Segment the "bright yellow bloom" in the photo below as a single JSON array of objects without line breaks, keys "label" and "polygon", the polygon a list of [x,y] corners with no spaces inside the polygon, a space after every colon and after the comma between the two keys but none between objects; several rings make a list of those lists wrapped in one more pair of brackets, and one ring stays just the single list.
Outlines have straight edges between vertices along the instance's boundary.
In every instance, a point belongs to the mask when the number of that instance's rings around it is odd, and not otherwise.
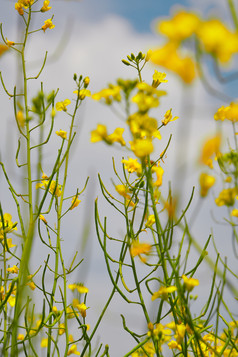
[{"label": "bright yellow bloom", "polygon": [[79,312],[84,319],[86,316],[86,310],[89,308],[83,303],[81,303],[77,305],[76,306],[79,311]]},{"label": "bright yellow bloom", "polygon": [[24,334],[20,334],[20,332],[17,337],[17,340],[22,341],[23,341],[25,337]]},{"label": "bright yellow bloom", "polygon": [[74,196],[72,199],[70,210],[71,210],[77,207],[81,201],[81,200],[78,199],[78,196]]},{"label": "bright yellow bloom", "polygon": [[78,90],[80,91],[77,90],[72,93],[76,93],[77,94],[79,99],[82,100],[84,100],[86,96],[89,97],[91,96],[91,92],[87,89],[83,88],[85,89]]},{"label": "bright yellow bloom", "polygon": [[[12,243],[12,238],[8,238],[7,241],[7,247],[5,247],[5,249],[6,251],[8,246],[8,249],[15,247],[16,245]],[[5,243],[5,242],[3,241],[2,243],[4,247]]]},{"label": "bright yellow bloom", "polygon": [[49,7],[50,0],[49,2],[49,0],[45,0],[43,4],[43,6],[40,11],[43,12],[49,11],[52,7]]},{"label": "bright yellow bloom", "polygon": [[169,81],[165,79],[166,75],[166,73],[159,72],[156,70],[155,70],[152,78],[153,78],[152,86],[153,88],[157,88],[161,83],[165,83]]},{"label": "bright yellow bloom", "polygon": [[182,348],[180,344],[179,345],[177,341],[171,340],[171,341],[167,343],[169,344],[167,344],[170,349],[179,349],[181,352]]},{"label": "bright yellow bloom", "polygon": [[41,220],[46,224],[47,224],[47,220],[45,218],[41,213],[39,216],[40,221]]},{"label": "bright yellow bloom", "polygon": [[157,24],[157,28],[159,32],[163,34],[173,41],[179,42],[190,37],[190,36],[194,34],[198,27],[199,27],[200,21],[199,17],[195,14],[184,11],[181,11],[177,13],[170,19],[161,21]]},{"label": "bright yellow bloom", "polygon": [[57,102],[56,105],[56,110],[59,111],[67,111],[67,106],[72,102],[68,99],[63,100],[65,101]]},{"label": "bright yellow bloom", "polygon": [[66,324],[62,323],[58,325],[60,326],[59,327],[58,331],[59,335],[61,335],[65,333],[65,325]]},{"label": "bright yellow bloom", "polygon": [[231,188],[225,189],[220,192],[218,197],[215,200],[215,204],[216,202],[217,206],[222,206],[224,205],[229,206],[233,206],[235,201],[238,197],[238,188],[234,187],[236,188]]},{"label": "bright yellow bloom", "polygon": [[238,218],[238,209],[233,209],[230,214],[232,214],[230,215]]},{"label": "bright yellow bloom", "polygon": [[229,120],[233,122],[237,122],[238,120],[238,103],[231,102],[229,106],[225,107],[224,106],[220,107],[216,113],[215,112],[214,118],[215,120],[219,120],[224,121],[225,119]]},{"label": "bright yellow bloom", "polygon": [[46,19],[48,20],[44,21],[44,26],[43,24],[42,29],[45,33],[46,29],[50,28],[48,29],[52,29],[56,26],[52,23],[52,20],[50,19]]},{"label": "bright yellow bloom", "polygon": [[15,306],[16,299],[15,296],[11,296],[13,295],[9,296],[8,300],[7,300],[10,306],[13,307]]},{"label": "bright yellow bloom", "polygon": [[42,338],[41,343],[41,348],[46,348],[48,345],[48,338]]},{"label": "bright yellow bloom", "polygon": [[6,37],[7,46],[10,46],[8,47],[13,46],[15,45],[15,42],[11,41],[9,41]]},{"label": "bright yellow bloom", "polygon": [[142,172],[142,168],[141,164],[136,160],[138,159],[128,158],[128,160],[123,159],[121,162],[125,165],[125,169],[130,173],[136,172],[138,176],[139,175],[140,176]]},{"label": "bright yellow bloom", "polygon": [[155,222],[155,216],[153,215],[149,215],[149,216],[145,225],[145,227],[151,227]]},{"label": "bright yellow bloom", "polygon": [[97,100],[97,101],[103,99],[107,105],[111,105],[113,101],[114,100],[118,102],[122,101],[121,100],[121,95],[120,93],[122,88],[120,86],[116,85],[109,84],[109,87],[101,90],[101,91],[96,93],[92,95],[92,99]]},{"label": "bright yellow bloom", "polygon": [[181,344],[184,338],[186,330],[186,326],[183,324],[176,324],[176,333],[174,337],[175,337],[178,344]]},{"label": "bright yellow bloom", "polygon": [[206,140],[203,146],[201,155],[200,160],[200,162],[204,164],[210,166],[208,167],[213,168],[212,158],[217,154],[218,156],[221,143],[221,137],[220,135],[216,135]]},{"label": "bright yellow bloom", "polygon": [[127,121],[129,125],[131,133],[132,133],[134,138],[139,139],[144,139],[145,137],[148,139],[154,137],[161,139],[161,137],[160,133],[157,128],[158,128],[158,124],[156,119],[152,117],[149,116],[147,112],[137,112],[129,116]]},{"label": "bright yellow bloom", "polygon": [[4,233],[6,234],[10,233],[14,231],[17,231],[17,222],[13,223],[12,221],[12,217],[9,213],[5,213],[4,215],[3,213],[3,223],[1,217],[0,218],[0,239],[3,239],[4,237]]},{"label": "bright yellow bloom", "polygon": [[152,248],[151,244],[147,243],[141,243],[137,240],[133,240],[133,241],[130,247],[130,252],[132,257],[139,256],[142,254],[148,255],[149,254],[150,254]]},{"label": "bright yellow bloom", "polygon": [[[49,191],[52,195],[54,195],[58,197],[61,196],[62,191],[61,190],[61,185],[57,184],[56,186],[56,181],[54,180],[52,180],[50,184]],[[46,189],[49,183],[49,180],[47,176],[43,173],[42,177],[42,181],[41,182],[36,184],[36,189],[41,188]]]},{"label": "bright yellow bloom", "polygon": [[85,86],[88,86],[90,82],[90,78],[89,77],[85,77],[83,81]]},{"label": "bright yellow bloom", "polygon": [[135,155],[140,158],[143,158],[148,155],[152,153],[154,149],[153,145],[151,140],[147,139],[138,139],[138,140],[131,142],[130,141],[131,148]]},{"label": "bright yellow bloom", "polygon": [[194,287],[199,285],[199,280],[197,279],[192,278],[188,278],[186,275],[182,275],[182,278],[184,282],[185,289],[190,292],[191,291],[192,291]]},{"label": "bright yellow bloom", "polygon": [[118,193],[126,199],[126,203],[127,205],[129,201],[130,202],[129,205],[133,207],[134,206],[134,202],[131,199],[130,195],[128,194],[129,190],[128,189],[125,185],[121,184],[117,185],[116,184],[115,188]]},{"label": "bright yellow bloom", "polygon": [[67,137],[67,132],[60,129],[59,131],[55,131],[57,132],[55,133],[63,139],[66,139]]},{"label": "bright yellow bloom", "polygon": [[201,197],[206,197],[210,188],[214,185],[216,180],[214,176],[209,175],[205,173],[201,173],[199,181],[200,183],[200,193]]},{"label": "bright yellow bloom", "polygon": [[20,109],[17,113],[16,118],[20,126],[20,127],[24,127],[25,123],[25,118],[23,113]]},{"label": "bright yellow bloom", "polygon": [[231,59],[232,55],[238,52],[238,40],[236,32],[231,32],[220,20],[216,19],[212,19],[200,23],[200,24],[197,30],[197,35],[203,46],[205,51],[214,56],[222,63],[226,63]]},{"label": "bright yellow bloom", "polygon": [[22,15],[20,16],[24,15],[23,5],[21,3],[17,2],[16,4],[15,2],[15,9],[18,11],[19,15]]},{"label": "bright yellow bloom", "polygon": [[172,109],[168,109],[170,110],[167,110],[162,121],[163,126],[164,125],[167,125],[169,122],[174,121],[178,119],[178,116],[174,116],[176,117],[172,118]]},{"label": "bright yellow bloom", "polygon": [[125,140],[123,139],[122,135],[124,131],[124,128],[116,128],[113,133],[107,136],[106,140],[110,143],[118,142],[119,143],[123,146],[127,145],[126,144]]},{"label": "bright yellow bloom", "polygon": [[76,290],[81,294],[86,293],[90,292],[89,291],[89,289],[82,284],[74,283],[75,284],[70,284],[69,283],[68,288],[73,291]]},{"label": "bright yellow bloom", "polygon": [[161,299],[166,300],[168,298],[168,294],[175,292],[178,289],[174,286],[168,286],[170,287],[161,286],[159,290],[152,295],[151,300],[153,301],[158,298],[163,298]]},{"label": "bright yellow bloom", "polygon": [[74,344],[69,348],[67,355],[75,354],[76,355],[80,355],[80,353],[81,352],[77,351],[77,346],[78,345]]},{"label": "bright yellow bloom", "polygon": [[135,86],[139,89],[136,95],[132,97],[132,102],[136,103],[140,112],[144,113],[148,112],[151,108],[154,108],[159,106],[159,101],[160,97],[167,94],[166,91],[159,90],[148,84],[144,82],[140,82]]},{"label": "bright yellow bloom", "polygon": [[32,289],[30,290],[35,290],[36,287],[33,281],[29,282],[25,285],[27,285]]},{"label": "bright yellow bloom", "polygon": [[96,129],[91,132],[91,142],[96,143],[94,142],[98,142],[104,140],[105,140],[108,135],[107,133],[107,129],[105,125],[99,124],[98,124]]},{"label": "bright yellow bloom", "polygon": [[194,80],[196,75],[195,68],[195,64],[193,60],[188,56],[182,56],[178,51],[178,44],[174,42],[168,42],[162,47],[158,49],[153,50],[151,57],[151,61],[155,64],[166,68],[178,74],[184,82],[190,84]]},{"label": "bright yellow bloom", "polygon": [[12,265],[14,266],[7,268],[7,271],[13,274],[18,274],[19,269],[16,265]]},{"label": "bright yellow bloom", "polygon": [[158,166],[154,165],[152,167],[152,172],[155,172],[157,177],[157,179],[154,183],[154,186],[160,187],[162,184],[162,179],[164,172],[163,168],[161,167],[159,162],[158,161]]}]

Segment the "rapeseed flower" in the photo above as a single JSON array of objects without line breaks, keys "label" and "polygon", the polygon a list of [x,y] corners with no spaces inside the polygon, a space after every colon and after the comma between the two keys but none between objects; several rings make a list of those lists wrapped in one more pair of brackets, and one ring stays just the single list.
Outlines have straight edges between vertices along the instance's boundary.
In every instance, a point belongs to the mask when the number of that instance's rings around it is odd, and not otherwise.
[{"label": "rapeseed flower", "polygon": [[130,252],[132,257],[134,258],[136,256],[141,256],[141,254],[148,255],[150,254],[152,248],[151,244],[147,243],[142,243],[138,241],[140,240],[133,240],[133,241],[130,247]]},{"label": "rapeseed flower", "polygon": [[200,25],[200,19],[196,14],[185,11],[178,11],[171,19],[159,21],[156,26],[157,29],[159,33],[161,33],[167,37],[170,41],[179,42],[183,41],[191,36],[196,32]]},{"label": "rapeseed flower", "polygon": [[81,200],[78,199],[78,196],[74,196],[72,199],[72,201],[70,209],[71,210],[77,207],[81,201]]},{"label": "rapeseed flower", "polygon": [[129,158],[128,159],[128,160],[123,159],[121,162],[124,164],[126,170],[130,173],[136,172],[138,176],[140,176],[142,172],[142,167],[140,163],[139,163],[137,159]]},{"label": "rapeseed flower", "polygon": [[216,154],[216,157],[219,153],[219,151],[221,143],[221,137],[220,135],[216,135],[206,140],[203,146],[202,151],[200,158],[200,162],[210,167],[211,168],[213,168],[213,164],[212,160]]},{"label": "rapeseed flower", "polygon": [[218,206],[222,206],[224,205],[229,206],[233,206],[235,201],[238,197],[238,188],[236,187],[232,188],[230,188],[222,190],[219,194],[219,195],[215,200],[216,205]]},{"label": "rapeseed flower", "polygon": [[163,298],[161,299],[166,300],[168,298],[168,294],[175,292],[178,289],[174,286],[168,286],[170,287],[161,286],[159,290],[152,295],[151,300],[153,301],[158,298]]},{"label": "rapeseed flower", "polygon": [[42,29],[45,33],[46,29],[50,28],[48,29],[52,29],[56,26],[52,23],[52,19],[46,19],[48,20],[44,21],[44,26],[43,24]]},{"label": "rapeseed flower", "polygon": [[59,111],[65,111],[66,113],[67,109],[67,106],[72,102],[68,99],[63,100],[65,101],[57,102],[56,105],[56,110]]},{"label": "rapeseed flower", "polygon": [[152,142],[150,139],[138,139],[130,143],[131,147],[131,149],[137,157],[142,159],[143,158],[152,153],[154,149]]},{"label": "rapeseed flower", "polygon": [[188,292],[192,291],[194,287],[199,285],[199,280],[194,278],[189,278],[185,275],[182,275],[182,280],[183,278],[185,288]]},{"label": "rapeseed flower", "polygon": [[74,283],[75,284],[70,284],[69,283],[68,288],[73,291],[75,290],[79,291],[77,292],[81,294],[85,293],[88,293],[89,291],[89,289],[82,284]]},{"label": "rapeseed flower", "polygon": [[214,56],[222,63],[226,63],[231,59],[232,55],[238,52],[238,40],[237,33],[229,30],[220,20],[216,19],[209,19],[211,20],[202,21],[199,26],[196,32],[198,38],[204,49],[204,51]]},{"label": "rapeseed flower", "polygon": [[16,265],[12,265],[14,266],[7,268],[7,271],[13,274],[18,274],[19,270],[19,269]]},{"label": "rapeseed flower", "polygon": [[40,11],[43,12],[49,11],[52,7],[49,6],[50,1],[49,0],[45,0],[43,4],[43,6]]},{"label": "rapeseed flower", "polygon": [[166,75],[166,73],[159,72],[156,70],[155,70],[152,78],[153,78],[152,86],[153,88],[157,88],[161,83],[165,83],[169,81],[165,79]]},{"label": "rapeseed flower", "polygon": [[178,119],[178,116],[175,116],[173,119],[172,114],[172,109],[168,109],[170,110],[167,110],[162,121],[163,126],[164,125],[167,125],[169,122],[174,121]]},{"label": "rapeseed flower", "polygon": [[224,106],[220,107],[216,113],[215,112],[214,118],[215,120],[219,120],[224,121],[225,119],[229,120],[234,123],[238,121],[238,103],[231,102],[229,106],[225,107]]},{"label": "rapeseed flower", "polygon": [[67,132],[60,129],[59,131],[55,131],[57,132],[55,133],[63,139],[66,139],[67,137]]},{"label": "rapeseed flower", "polygon": [[76,344],[72,344],[72,345],[69,349],[67,353],[67,356],[72,355],[70,354],[80,355],[80,353],[81,352],[77,351],[77,345]]},{"label": "rapeseed flower", "polygon": [[210,188],[214,185],[216,180],[214,176],[206,174],[207,173],[201,173],[199,180],[200,186],[200,193],[201,197],[206,197]]}]

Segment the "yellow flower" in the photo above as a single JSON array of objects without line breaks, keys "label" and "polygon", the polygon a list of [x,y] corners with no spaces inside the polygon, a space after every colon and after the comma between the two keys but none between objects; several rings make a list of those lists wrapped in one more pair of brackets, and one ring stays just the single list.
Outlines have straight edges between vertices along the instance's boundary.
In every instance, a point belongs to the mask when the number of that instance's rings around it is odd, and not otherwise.
[{"label": "yellow flower", "polygon": [[67,355],[75,354],[76,355],[80,355],[80,353],[81,352],[77,351],[77,346],[78,345],[74,344],[69,348]]},{"label": "yellow flower", "polygon": [[142,172],[142,168],[140,163],[136,160],[138,159],[128,158],[128,160],[123,159],[121,162],[125,165],[125,169],[128,170],[129,173],[131,173],[135,172],[140,176]]},{"label": "yellow flower", "polygon": [[157,88],[161,83],[165,83],[169,81],[165,79],[166,75],[166,73],[159,72],[156,70],[155,69],[152,79],[153,77],[152,87]]},{"label": "yellow flower", "polygon": [[8,300],[7,300],[10,306],[13,307],[15,306],[15,302],[16,300],[15,296],[11,296],[13,295],[9,296]]},{"label": "yellow flower", "polygon": [[56,110],[59,111],[67,111],[67,106],[72,102],[68,99],[63,100],[65,101],[57,102],[56,105]]},{"label": "yellow flower", "polygon": [[9,213],[5,213],[4,215],[3,213],[3,223],[1,217],[0,218],[0,239],[3,239],[4,237],[4,233],[6,234],[10,233],[14,231],[17,231],[17,222],[13,223],[12,221],[12,217]]},{"label": "yellow flower", "polygon": [[17,337],[17,340],[22,341],[23,341],[25,337],[24,334],[20,334],[20,332]]},{"label": "yellow flower", "polygon": [[8,47],[15,45],[15,42],[11,41],[9,41],[6,37],[7,46],[10,46]]},{"label": "yellow flower", "polygon": [[174,286],[171,286],[167,287],[161,286],[159,290],[152,295],[151,300],[153,301],[158,298],[163,298],[161,299],[166,300],[168,298],[168,294],[175,292],[178,289]]},{"label": "yellow flower", "polygon": [[130,252],[132,257],[139,256],[142,254],[149,255],[151,251],[152,247],[151,244],[147,243],[141,243],[137,240],[133,240],[133,241],[130,247]]},{"label": "yellow flower", "polygon": [[48,338],[42,338],[41,343],[41,348],[46,348],[48,345]]},{"label": "yellow flower", "polygon": [[16,3],[15,4],[15,9],[18,11],[19,15],[22,15],[20,16],[24,15],[23,4],[22,4],[18,2]]},{"label": "yellow flower", "polygon": [[81,200],[78,199],[78,196],[74,196],[72,199],[72,201],[70,209],[71,210],[77,207],[81,201]]},{"label": "yellow flower", "polygon": [[170,40],[180,42],[194,34],[198,27],[199,27],[200,21],[199,17],[195,14],[184,11],[181,11],[177,13],[169,20],[160,21],[157,25],[157,27],[158,31],[168,37]]},{"label": "yellow flower", "polygon": [[46,29],[50,28],[48,29],[52,29],[56,26],[52,23],[52,20],[50,19],[46,19],[48,20],[44,21],[44,26],[43,24],[42,29],[45,33]]},{"label": "yellow flower", "polygon": [[192,291],[194,287],[199,285],[199,280],[197,279],[192,278],[188,278],[186,275],[182,275],[182,278],[184,282],[185,289],[190,292],[191,291]]},{"label": "yellow flower", "polygon": [[229,106],[225,107],[224,106],[220,107],[216,113],[215,112],[214,118],[215,120],[219,120],[224,121],[225,119],[229,120],[233,122],[237,122],[238,120],[238,103],[231,102]]},{"label": "yellow flower", "polygon": [[56,134],[62,138],[65,139],[67,138],[67,132],[60,129],[59,131],[56,131]]},{"label": "yellow flower", "polygon": [[162,179],[164,172],[163,168],[161,167],[159,162],[158,161],[158,166],[154,165],[152,167],[152,172],[155,172],[157,177],[157,179],[154,183],[154,186],[160,187],[162,184]]},{"label": "yellow flower", "polygon": [[174,121],[178,119],[178,116],[174,116],[176,117],[172,118],[172,109],[168,109],[170,110],[167,110],[162,121],[163,126],[164,125],[167,125],[169,122]]},{"label": "yellow flower", "polygon": [[65,325],[66,324],[62,323],[58,325],[60,326],[59,327],[58,331],[59,335],[61,335],[65,333]]},{"label": "yellow flower", "polygon": [[89,77],[85,77],[83,81],[85,86],[87,87],[88,86],[90,82],[90,78]]},{"label": "yellow flower", "polygon": [[145,225],[145,227],[151,227],[155,222],[155,216],[153,215],[149,215],[149,216]]},{"label": "yellow flower", "polygon": [[123,139],[122,135],[124,131],[124,128],[116,128],[113,133],[107,136],[106,141],[108,141],[110,143],[118,142],[119,143],[123,146],[127,145],[126,144],[125,140]]},{"label": "yellow flower", "polygon": [[49,0],[45,0],[43,4],[43,6],[40,11],[43,12],[49,11],[52,7],[49,7],[50,0],[49,2]]},{"label": "yellow flower", "polygon": [[218,197],[215,200],[215,204],[216,202],[217,206],[221,206],[225,205],[228,206],[233,206],[235,201],[235,197],[237,200],[238,194],[238,189],[236,186],[235,188],[231,188],[225,189],[220,192]]},{"label": "yellow flower", "polygon": [[46,224],[47,224],[47,220],[45,218],[41,213],[39,216],[40,221],[41,220]]},{"label": "yellow flower", "polygon": [[220,20],[216,19],[213,19],[201,22],[197,30],[197,35],[200,41],[203,46],[205,51],[214,56],[222,63],[226,63],[230,60],[232,55],[238,52],[238,40],[236,32],[231,32]]},{"label": "yellow flower", "polygon": [[83,303],[81,303],[77,305],[76,306],[79,311],[79,312],[84,319],[86,316],[86,310],[89,308]]},{"label": "yellow flower", "polygon": [[82,100],[84,100],[87,95],[88,97],[91,96],[91,92],[87,89],[83,88],[85,89],[78,90],[80,91],[77,90],[72,93],[76,93],[77,94],[79,99]]},{"label": "yellow flower", "polygon": [[81,294],[86,293],[90,292],[89,291],[89,289],[82,284],[74,283],[75,284],[70,284],[69,283],[68,288],[73,291],[76,290]]},{"label": "yellow flower", "polygon": [[213,186],[216,180],[215,177],[212,176],[205,173],[201,173],[199,181],[200,183],[200,193],[201,197],[206,197],[210,188]]},{"label": "yellow flower", "polygon": [[35,290],[36,287],[33,281],[29,282],[25,285],[27,285],[32,289],[30,290]]},{"label": "yellow flower", "polygon": [[238,209],[233,209],[230,214],[232,215],[230,216],[238,217]]},{"label": "yellow flower", "polygon": [[7,268],[7,271],[13,274],[18,274],[19,269],[16,265],[12,265],[14,266]]},{"label": "yellow flower", "polygon": [[25,118],[23,113],[20,109],[17,113],[16,118],[20,126],[20,127],[24,127],[25,123]]},{"label": "yellow flower", "polygon": [[219,149],[221,144],[221,137],[220,135],[216,135],[206,140],[203,146],[202,151],[200,158],[200,162],[204,164],[210,166],[208,167],[213,168],[212,158],[216,155],[220,154],[219,153]]},{"label": "yellow flower", "polygon": [[98,142],[104,140],[105,140],[108,135],[107,134],[107,129],[105,125],[99,124],[98,124],[96,129],[91,132],[91,142],[96,143],[94,142]]},{"label": "yellow flower", "polygon": [[97,100],[97,101],[103,99],[107,105],[111,105],[113,101],[114,100],[118,102],[122,101],[121,100],[121,95],[120,93],[122,88],[120,86],[116,85],[109,84],[109,87],[101,90],[100,92],[95,93],[92,95],[92,99]]},{"label": "yellow flower", "polygon": [[193,60],[188,56],[182,56],[178,51],[178,43],[172,42],[168,42],[162,47],[158,49],[153,50],[151,57],[151,62],[157,65],[162,66],[178,74],[184,82],[189,84],[195,79],[196,75],[195,68],[195,64]]},{"label": "yellow flower", "polygon": [[151,140],[147,139],[138,139],[138,140],[131,142],[130,141],[131,148],[135,155],[140,158],[143,158],[148,155],[152,153],[154,149],[153,145]]}]

